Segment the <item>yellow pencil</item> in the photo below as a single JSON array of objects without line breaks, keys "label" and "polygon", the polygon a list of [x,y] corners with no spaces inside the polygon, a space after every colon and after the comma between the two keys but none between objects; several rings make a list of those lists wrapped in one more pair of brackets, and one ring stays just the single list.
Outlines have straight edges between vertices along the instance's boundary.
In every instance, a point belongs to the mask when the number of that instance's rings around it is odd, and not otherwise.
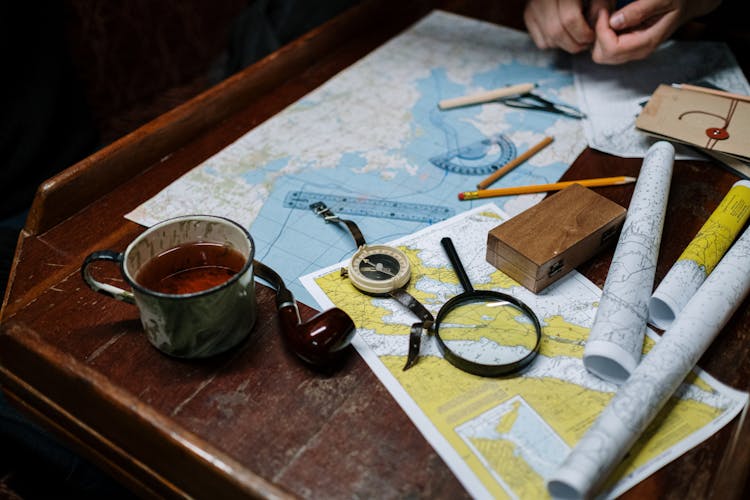
[{"label": "yellow pencil", "polygon": [[477,189],[485,189],[494,182],[514,168],[527,160],[532,156],[548,145],[553,141],[553,138],[548,136],[541,141],[530,148],[522,154],[518,156],[477,184]]},{"label": "yellow pencil", "polygon": [[588,187],[595,187],[621,185],[631,183],[635,181],[636,177],[620,176],[615,177],[599,178],[560,182],[549,184],[532,185],[474,191],[463,192],[458,194],[459,200],[469,200],[485,198],[554,191],[561,190],[573,184],[579,184]]}]

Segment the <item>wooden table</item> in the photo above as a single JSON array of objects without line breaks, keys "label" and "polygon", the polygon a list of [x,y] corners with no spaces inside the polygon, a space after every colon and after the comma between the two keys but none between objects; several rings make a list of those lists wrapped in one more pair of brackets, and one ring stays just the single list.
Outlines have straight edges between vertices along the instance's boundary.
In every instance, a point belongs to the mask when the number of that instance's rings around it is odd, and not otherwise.
[{"label": "wooden table", "polygon": [[[253,335],[236,351],[209,360],[184,362],[163,356],[145,340],[135,308],[90,292],[79,276],[81,260],[91,251],[104,248],[121,249],[143,229],[122,216],[196,165],[358,59],[428,12],[437,1],[367,1],[292,44],[60,174],[41,187],[19,244],[2,315],[0,338],[0,380],[7,395],[27,412],[141,495],[225,498],[246,496],[361,497],[466,497],[465,490],[357,354],[353,353],[339,371],[325,376],[304,368],[283,349],[278,333],[271,291],[259,286],[260,316]],[[749,433],[737,421],[627,493],[631,497],[705,497],[713,493],[730,498],[742,496],[748,467]],[[676,164],[657,275],[659,280],[737,178],[711,163],[680,162]],[[730,386],[750,390],[750,307],[746,301],[699,364]],[[570,178],[637,173],[641,163],[586,150],[564,176]],[[446,9],[519,27],[521,2],[442,2]],[[610,251],[579,269],[602,287],[611,257]],[[607,188],[599,191],[626,207],[633,189]],[[303,306],[305,318],[315,312]]]}]

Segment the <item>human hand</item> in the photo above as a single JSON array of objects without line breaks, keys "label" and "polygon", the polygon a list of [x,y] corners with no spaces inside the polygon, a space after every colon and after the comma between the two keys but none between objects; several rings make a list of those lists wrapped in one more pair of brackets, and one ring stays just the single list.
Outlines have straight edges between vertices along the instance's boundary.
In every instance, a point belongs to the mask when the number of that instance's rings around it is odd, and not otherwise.
[{"label": "human hand", "polygon": [[611,4],[610,0],[592,0],[588,12],[584,12],[583,0],[528,0],[524,10],[524,21],[530,35],[538,48],[542,49],[559,48],[570,53],[577,53],[591,47],[595,40],[596,35],[591,23],[587,19],[590,13],[595,13]]},{"label": "human hand", "polygon": [[722,0],[637,0],[610,14],[604,9],[598,9],[595,26],[595,40],[592,51],[592,59],[599,64],[618,64],[646,58],[663,42],[669,38],[681,25],[692,19],[706,14],[717,8]]}]

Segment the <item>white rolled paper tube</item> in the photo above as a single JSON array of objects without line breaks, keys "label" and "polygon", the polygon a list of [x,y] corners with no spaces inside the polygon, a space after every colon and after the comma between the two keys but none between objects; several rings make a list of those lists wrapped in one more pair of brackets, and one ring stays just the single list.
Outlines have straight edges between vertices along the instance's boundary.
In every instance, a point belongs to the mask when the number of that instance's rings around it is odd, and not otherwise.
[{"label": "white rolled paper tube", "polygon": [[750,291],[750,227],[743,234],[726,254],[715,269],[689,301],[673,323],[615,394],[613,398],[547,483],[549,493],[556,498],[587,498],[605,481],[660,410],[680,385]]},{"label": "white rolled paper tube", "polygon": [[601,300],[586,343],[583,360],[584,366],[592,373],[606,380],[619,384],[625,381],[640,360],[648,317],[648,304],[652,293],[656,267],[674,160],[674,147],[668,142],[660,141],[650,147],[644,159],[603,289]]},{"label": "white rolled paper tube", "polygon": [[714,268],[737,236],[750,216],[750,181],[743,180],[736,182],[693,239],[685,249],[654,292],[649,303],[649,317],[652,324],[662,329],[667,329],[680,311]]}]

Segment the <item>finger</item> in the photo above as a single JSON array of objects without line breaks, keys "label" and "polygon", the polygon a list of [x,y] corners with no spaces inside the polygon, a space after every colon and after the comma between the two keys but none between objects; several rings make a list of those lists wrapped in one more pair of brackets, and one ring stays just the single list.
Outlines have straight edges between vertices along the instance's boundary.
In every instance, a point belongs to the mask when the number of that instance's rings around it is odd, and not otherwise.
[{"label": "finger", "polygon": [[611,12],[614,7],[614,0],[590,0],[589,5],[586,15],[589,24],[592,28],[595,26],[599,11],[603,9],[607,11],[607,12]]},{"label": "finger", "polygon": [[535,13],[528,8],[524,12],[524,21],[528,32],[536,46],[540,49],[546,49],[551,48],[551,46],[545,37],[534,14]]},{"label": "finger", "polygon": [[659,19],[652,25],[647,28],[636,30],[622,34],[618,38],[618,51],[617,58],[622,62],[638,60],[646,58],[658,47],[660,43],[671,35],[677,25],[672,18],[676,18],[678,14],[671,14],[663,17]]},{"label": "finger", "polygon": [[[647,28],[620,34],[613,32],[609,26],[601,26],[597,22],[597,42],[591,58],[602,64],[616,64],[643,59],[650,55],[658,46],[661,41],[665,39],[671,34],[676,14],[672,14],[663,17]],[[609,36],[614,33],[614,37]]]},{"label": "finger", "polygon": [[[540,24],[540,28],[544,35],[547,41],[551,46],[560,48],[570,53],[577,53],[587,48],[590,43],[579,43],[568,31],[563,23],[563,13],[556,9],[555,15],[546,15],[544,19]],[[584,22],[581,9],[579,5],[578,10],[579,15]],[[570,20],[569,14],[565,17]],[[560,4],[556,4],[558,7]]]},{"label": "finger", "polygon": [[594,42],[595,35],[594,31],[587,21],[580,0],[559,0],[560,21],[562,26],[570,39],[579,46],[584,47],[589,45]]},{"label": "finger", "polygon": [[595,25],[596,39],[592,51],[592,60],[597,63],[602,64],[619,64],[621,55],[619,49],[619,39],[618,35],[610,26],[610,21],[609,16],[606,10],[602,9],[598,12]]},{"label": "finger", "polygon": [[538,25],[535,21],[526,21],[527,30],[532,39],[536,46],[540,49],[548,49],[552,46],[547,42],[540,29]]},{"label": "finger", "polygon": [[[546,0],[542,1],[532,1],[528,2],[524,11],[524,20],[530,35],[539,48],[560,48],[571,53],[577,53],[587,48],[591,42],[585,43],[578,43],[567,31],[561,21],[561,17],[559,0]],[[583,20],[581,6],[579,0],[573,0],[576,10]]]},{"label": "finger", "polygon": [[639,26],[651,18],[663,15],[667,12],[674,9],[675,5],[670,0],[637,0],[612,13],[610,20],[610,27],[617,31],[622,31],[635,28]]}]

